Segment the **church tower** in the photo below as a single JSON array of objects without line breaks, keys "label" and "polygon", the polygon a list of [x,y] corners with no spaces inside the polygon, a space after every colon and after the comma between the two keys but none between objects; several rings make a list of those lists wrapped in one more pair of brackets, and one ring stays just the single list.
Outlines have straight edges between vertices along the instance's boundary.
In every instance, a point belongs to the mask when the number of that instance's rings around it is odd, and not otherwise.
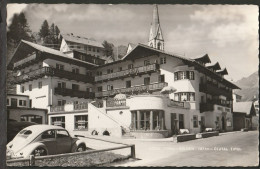
[{"label": "church tower", "polygon": [[160,25],[158,9],[157,5],[154,6],[153,15],[153,19],[151,25],[150,33],[149,37],[148,46],[161,50],[164,50],[164,41],[161,28]]}]

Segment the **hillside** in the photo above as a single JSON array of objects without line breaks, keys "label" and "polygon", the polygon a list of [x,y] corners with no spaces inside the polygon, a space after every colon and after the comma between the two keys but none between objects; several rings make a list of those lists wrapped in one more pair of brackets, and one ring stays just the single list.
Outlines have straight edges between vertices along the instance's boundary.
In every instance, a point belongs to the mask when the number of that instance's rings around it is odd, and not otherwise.
[{"label": "hillside", "polygon": [[236,93],[242,96],[242,101],[248,101],[253,100],[253,99],[256,94],[257,98],[259,94],[259,77],[258,72],[256,72],[247,77],[245,77],[241,79],[234,83],[242,89],[240,90],[235,90],[235,94]]}]

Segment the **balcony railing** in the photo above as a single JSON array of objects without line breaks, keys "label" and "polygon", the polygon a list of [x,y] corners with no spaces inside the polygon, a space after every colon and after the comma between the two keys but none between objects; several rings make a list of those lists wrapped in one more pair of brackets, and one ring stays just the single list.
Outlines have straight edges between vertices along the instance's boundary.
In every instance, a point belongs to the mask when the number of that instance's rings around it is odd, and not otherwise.
[{"label": "balcony railing", "polygon": [[74,110],[77,110],[88,109],[88,102],[83,103],[75,104],[74,105]]},{"label": "balcony railing", "polygon": [[103,97],[110,96],[121,93],[127,94],[142,93],[149,91],[154,91],[163,89],[164,87],[168,85],[166,82],[160,82],[162,83],[157,83],[146,85],[135,86],[127,88],[114,89],[114,90],[98,92],[95,93],[95,97]]},{"label": "balcony railing", "polygon": [[37,56],[38,55],[34,54],[21,60],[15,63],[14,62],[14,67],[15,69],[21,67],[23,65],[29,64],[34,61],[36,60]]},{"label": "balcony railing", "polygon": [[212,83],[207,83],[209,82],[202,84],[199,85],[199,91],[202,92],[207,93],[213,95],[217,95],[217,96],[221,95],[225,96],[229,99],[233,98],[232,97],[232,91],[228,90],[227,89],[222,87],[223,88],[216,86],[218,85],[216,85]]},{"label": "balcony railing", "polygon": [[81,74],[76,74],[72,72],[49,67],[45,67],[35,70],[29,72],[21,75],[19,76],[14,77],[14,83],[21,83],[33,80],[39,78],[40,78],[46,75],[47,76],[54,76],[62,78],[65,78],[71,80],[79,81],[87,83],[92,83],[94,80],[94,78],[90,76]]},{"label": "balcony railing", "polygon": [[[207,103],[214,104],[226,107],[231,107],[231,104],[229,103],[224,103],[220,101],[222,100],[218,99],[213,99],[211,100],[207,100]],[[229,102],[231,102],[230,100]]]},{"label": "balcony railing", "polygon": [[95,82],[106,80],[110,80],[118,78],[121,78],[134,75],[139,75],[144,73],[151,72],[158,70],[159,70],[159,64],[150,64],[152,65],[148,65],[135,68],[125,70],[117,72],[112,73],[99,76],[96,76],[95,78]]},{"label": "balcony railing", "polygon": [[59,87],[55,88],[54,93],[54,94],[59,95],[66,96],[75,97],[89,99],[94,98],[94,93],[92,92],[88,92],[84,91],[76,90],[65,88],[57,88]]},{"label": "balcony railing", "polygon": [[50,112],[57,112],[64,111],[64,106],[51,106],[50,108]]},{"label": "balcony railing", "polygon": [[167,105],[169,106],[167,107],[184,107],[184,102],[177,101],[173,100],[170,100]]},{"label": "balcony railing", "polygon": [[[67,104],[63,105],[64,106],[51,106],[50,108],[50,112],[59,112],[66,111],[81,110],[88,109],[88,102],[83,102],[85,103],[81,103],[72,105],[71,106],[73,106],[73,110],[71,107],[67,107],[66,108]],[[71,105],[68,104],[69,106]]]},{"label": "balcony railing", "polygon": [[107,100],[106,103],[106,107],[115,107],[126,106],[126,99],[121,99],[123,100]]}]

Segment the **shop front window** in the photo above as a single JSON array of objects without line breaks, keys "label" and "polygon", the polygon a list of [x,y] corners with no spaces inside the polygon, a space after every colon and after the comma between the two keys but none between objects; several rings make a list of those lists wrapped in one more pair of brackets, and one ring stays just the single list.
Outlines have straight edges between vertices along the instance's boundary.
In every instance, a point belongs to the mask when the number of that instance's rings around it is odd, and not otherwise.
[{"label": "shop front window", "polygon": [[65,116],[60,116],[58,117],[52,117],[51,120],[51,124],[53,125],[60,126],[64,128],[65,128]]},{"label": "shop front window", "polygon": [[87,129],[88,127],[88,115],[78,115],[80,116],[75,116],[75,129]]}]

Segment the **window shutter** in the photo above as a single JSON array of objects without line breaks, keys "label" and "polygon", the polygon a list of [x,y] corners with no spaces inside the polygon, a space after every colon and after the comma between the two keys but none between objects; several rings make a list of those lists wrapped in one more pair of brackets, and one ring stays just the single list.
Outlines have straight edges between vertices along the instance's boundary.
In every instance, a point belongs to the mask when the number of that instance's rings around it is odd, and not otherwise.
[{"label": "window shutter", "polygon": [[187,79],[190,79],[190,76],[189,71],[186,71],[186,75]]}]

